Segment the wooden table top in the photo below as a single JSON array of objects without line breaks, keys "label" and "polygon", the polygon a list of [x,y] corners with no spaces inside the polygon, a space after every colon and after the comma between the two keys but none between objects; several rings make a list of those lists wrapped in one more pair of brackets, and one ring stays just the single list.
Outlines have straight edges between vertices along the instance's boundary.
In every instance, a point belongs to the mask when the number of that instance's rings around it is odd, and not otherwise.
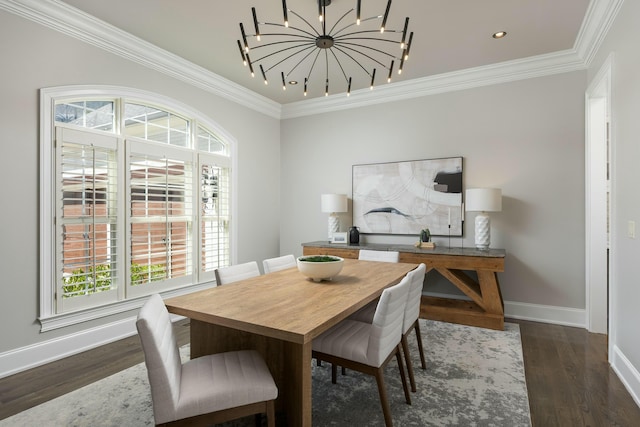
[{"label": "wooden table top", "polygon": [[164,302],[170,312],[197,320],[298,343],[306,343],[381,295],[383,289],[399,282],[417,264],[401,263],[390,263],[345,259],[343,270],[330,281],[316,283],[302,275],[296,267],[169,299]]}]

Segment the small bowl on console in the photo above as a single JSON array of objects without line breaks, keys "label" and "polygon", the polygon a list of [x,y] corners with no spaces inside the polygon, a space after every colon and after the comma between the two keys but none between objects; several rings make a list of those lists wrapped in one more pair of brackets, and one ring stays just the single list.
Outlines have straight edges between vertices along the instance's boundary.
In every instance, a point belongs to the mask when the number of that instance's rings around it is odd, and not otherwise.
[{"label": "small bowl on console", "polygon": [[297,266],[299,271],[304,275],[311,279],[315,282],[319,282],[323,280],[330,280],[342,270],[344,263],[344,259],[338,256],[326,255],[309,255],[305,256],[297,257]]}]

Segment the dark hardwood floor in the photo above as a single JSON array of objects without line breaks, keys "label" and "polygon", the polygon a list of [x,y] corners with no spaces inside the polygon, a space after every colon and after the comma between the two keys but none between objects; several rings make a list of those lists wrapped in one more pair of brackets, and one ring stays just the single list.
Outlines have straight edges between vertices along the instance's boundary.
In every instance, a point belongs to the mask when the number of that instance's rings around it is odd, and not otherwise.
[{"label": "dark hardwood floor", "polygon": [[[516,320],[507,320],[520,324],[525,367],[533,427],[563,426],[640,426],[640,410],[608,364],[606,336],[589,333],[583,329]],[[144,361],[138,337],[134,336],[129,338],[8,377],[0,380],[0,420]],[[180,345],[189,342],[189,325],[187,320],[176,323],[175,327]]]}]

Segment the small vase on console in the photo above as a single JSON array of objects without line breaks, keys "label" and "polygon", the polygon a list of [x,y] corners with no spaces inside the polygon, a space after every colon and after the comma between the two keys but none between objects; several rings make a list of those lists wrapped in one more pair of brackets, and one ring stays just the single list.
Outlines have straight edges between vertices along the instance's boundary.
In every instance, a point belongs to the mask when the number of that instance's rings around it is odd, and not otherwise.
[{"label": "small vase on console", "polygon": [[356,226],[352,226],[349,231],[349,244],[352,245],[358,245],[359,243],[360,234],[358,229]]}]

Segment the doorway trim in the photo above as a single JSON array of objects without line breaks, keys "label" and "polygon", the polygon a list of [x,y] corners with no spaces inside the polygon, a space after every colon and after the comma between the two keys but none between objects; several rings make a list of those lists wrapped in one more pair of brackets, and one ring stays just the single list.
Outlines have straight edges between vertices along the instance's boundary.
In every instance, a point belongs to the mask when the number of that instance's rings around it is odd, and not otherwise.
[{"label": "doorway trim", "polygon": [[610,334],[612,323],[610,305],[611,295],[614,285],[610,272],[609,260],[613,258],[610,236],[613,236],[612,227],[613,185],[611,185],[613,140],[611,129],[611,76],[613,61],[613,52],[607,58],[587,88],[585,95],[585,243],[585,288],[587,320],[587,328],[590,332],[606,334]]}]

